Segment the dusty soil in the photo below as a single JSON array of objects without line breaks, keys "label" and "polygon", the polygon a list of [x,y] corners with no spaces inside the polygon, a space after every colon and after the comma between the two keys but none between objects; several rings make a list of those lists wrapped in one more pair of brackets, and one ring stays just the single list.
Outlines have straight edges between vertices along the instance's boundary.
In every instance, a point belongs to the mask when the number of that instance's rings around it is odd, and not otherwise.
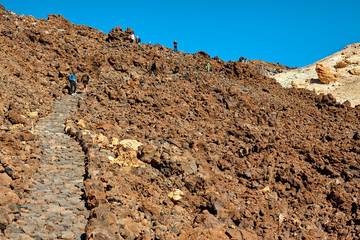
[{"label": "dusty soil", "polygon": [[[86,26],[74,25],[59,15],[50,15],[48,20],[20,16],[0,8],[0,53],[7,58],[0,58],[0,80],[1,115],[0,188],[0,207],[0,238],[7,239],[22,212],[20,207],[26,200],[32,184],[32,174],[37,171],[43,154],[36,143],[37,136],[32,133],[32,125],[51,112],[55,102],[67,93],[67,77],[72,69],[76,69],[78,78],[85,73],[91,73],[89,91],[80,95],[75,113],[67,119],[64,131],[80,143],[85,154],[84,200],[90,213],[85,230],[86,239],[355,239],[360,233],[359,183],[360,124],[360,107],[352,108],[349,102],[340,103],[331,95],[320,94],[304,89],[284,88],[273,79],[260,73],[256,63],[225,62],[218,58],[211,58],[204,52],[192,54],[176,53],[160,45],[132,44],[127,41],[132,29],[124,31],[117,26],[108,35]],[[211,73],[204,70],[207,62],[211,62]],[[274,66],[277,71],[287,70],[286,66]]]}]

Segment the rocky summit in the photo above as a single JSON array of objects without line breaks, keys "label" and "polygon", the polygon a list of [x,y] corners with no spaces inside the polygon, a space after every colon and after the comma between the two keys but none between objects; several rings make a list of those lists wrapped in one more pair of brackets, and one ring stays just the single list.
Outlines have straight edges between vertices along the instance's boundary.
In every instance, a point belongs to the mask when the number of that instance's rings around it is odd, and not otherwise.
[{"label": "rocky summit", "polygon": [[[72,24],[60,15],[49,15],[47,20],[12,13],[0,6],[0,147],[0,239],[241,239],[357,239],[360,234],[360,166],[360,107],[347,101],[340,103],[332,95],[296,88],[284,88],[272,78],[265,76],[266,71],[277,73],[290,70],[284,66],[256,61],[233,61],[225,62],[202,51],[192,54],[174,51],[158,44],[154,45],[130,43],[129,36],[134,30],[116,27],[107,34],[87,26]],[[74,69],[78,79],[86,73],[90,76],[89,86],[86,92],[79,81],[77,95],[69,95],[68,77]],[[205,68],[208,62],[211,66],[210,71]]]}]

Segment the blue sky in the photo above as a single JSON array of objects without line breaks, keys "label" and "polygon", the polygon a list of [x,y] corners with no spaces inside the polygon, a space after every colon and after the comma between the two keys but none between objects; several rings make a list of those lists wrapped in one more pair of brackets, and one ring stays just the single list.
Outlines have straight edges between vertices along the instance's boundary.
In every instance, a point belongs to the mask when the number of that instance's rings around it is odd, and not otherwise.
[{"label": "blue sky", "polygon": [[271,0],[228,0],[216,1],[212,0],[202,1],[193,0],[171,1],[149,1],[137,0],[118,1],[66,0],[58,1],[42,0],[36,1],[22,0],[0,1],[7,10],[13,11],[18,14],[32,15],[37,18],[47,18],[47,14],[60,14],[75,24],[87,25],[107,33],[118,25],[124,30],[130,26],[144,43],[160,44],[171,48],[175,38],[178,42],[178,49],[191,53],[202,51],[209,53],[211,57],[218,56],[225,61],[232,60],[238,60],[240,56],[245,56],[249,59],[259,59],[270,62],[279,63],[292,67],[301,67],[315,62],[340,50],[348,44],[360,42],[360,0]]}]

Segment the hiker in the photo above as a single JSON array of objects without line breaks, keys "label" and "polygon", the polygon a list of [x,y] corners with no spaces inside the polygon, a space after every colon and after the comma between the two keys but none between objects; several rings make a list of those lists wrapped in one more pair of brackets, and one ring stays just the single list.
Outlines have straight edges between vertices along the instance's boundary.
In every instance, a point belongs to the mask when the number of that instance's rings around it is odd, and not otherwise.
[{"label": "hiker", "polygon": [[70,87],[70,94],[72,95],[76,94],[76,81],[77,83],[76,76],[76,72],[77,71],[73,70],[69,77]]},{"label": "hiker", "polygon": [[137,35],[136,39],[136,43],[139,45],[141,41],[141,40]]},{"label": "hiker", "polygon": [[206,66],[206,69],[209,73],[210,69],[210,63],[208,62]]},{"label": "hiker", "polygon": [[84,88],[84,92],[88,91],[87,90],[88,85],[90,78],[88,74],[84,74],[81,79],[81,81],[83,84]]},{"label": "hiker", "polygon": [[177,43],[176,39],[173,43],[174,45],[174,52],[176,53],[178,51],[177,47]]},{"label": "hiker", "polygon": [[131,43],[135,43],[135,36],[133,32],[130,36],[130,41]]},{"label": "hiker", "polygon": [[247,61],[246,57],[242,56],[239,58],[239,61],[242,63],[246,63]]}]

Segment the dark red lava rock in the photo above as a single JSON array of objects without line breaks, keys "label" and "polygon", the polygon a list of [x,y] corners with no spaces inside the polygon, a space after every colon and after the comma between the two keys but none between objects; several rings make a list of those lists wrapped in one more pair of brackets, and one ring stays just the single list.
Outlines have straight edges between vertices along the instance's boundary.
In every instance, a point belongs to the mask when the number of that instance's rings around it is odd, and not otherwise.
[{"label": "dark red lava rock", "polygon": [[[320,95],[301,89],[283,89],[276,81],[261,74],[258,61],[240,62],[225,62],[204,52],[194,54],[178,53],[161,45],[131,44],[127,38],[134,31],[129,28],[124,32],[119,26],[106,34],[90,27],[72,24],[60,15],[49,15],[48,20],[14,14],[0,7],[0,55],[0,173],[2,177],[0,191],[3,196],[0,227],[2,235],[17,213],[8,210],[9,205],[20,202],[33,172],[37,170],[41,153],[31,133],[32,125],[38,120],[30,114],[36,112],[39,119],[51,112],[55,101],[68,93],[68,76],[74,68],[79,79],[83,74],[90,74],[89,90],[80,96],[78,107],[67,122],[67,132],[81,143],[86,154],[87,171],[84,192],[87,205],[92,212],[86,229],[87,239],[281,239],[355,239],[359,234],[359,155],[360,149],[359,108],[351,108],[348,103],[340,104],[330,95]],[[119,148],[114,152],[113,138],[136,140],[144,145],[130,151]],[[266,71],[280,71],[286,67],[275,64],[263,64]],[[208,61],[211,65],[210,73],[204,68]],[[118,163],[112,164],[110,159],[117,159]],[[125,162],[130,155],[132,163]],[[176,201],[172,195],[178,193]]]}]

